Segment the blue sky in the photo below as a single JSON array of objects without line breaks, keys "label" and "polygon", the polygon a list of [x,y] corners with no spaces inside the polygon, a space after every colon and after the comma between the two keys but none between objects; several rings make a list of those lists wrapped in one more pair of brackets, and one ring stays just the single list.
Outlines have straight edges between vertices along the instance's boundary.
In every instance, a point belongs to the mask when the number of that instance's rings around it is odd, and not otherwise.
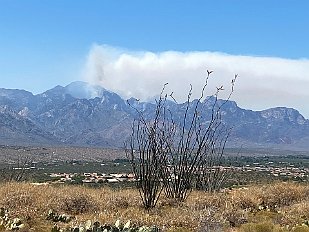
[{"label": "blue sky", "polygon": [[94,45],[104,45],[124,51],[145,51],[159,54],[169,51],[184,53],[195,51],[204,52],[219,52],[229,55],[244,55],[250,57],[271,57],[288,59],[296,62],[303,59],[307,60],[309,55],[309,26],[309,1],[305,0],[294,1],[290,0],[261,0],[189,1],[168,1],[164,0],[148,1],[110,1],[96,0],[89,1],[65,0],[0,0],[0,87],[9,88],[22,88],[37,93],[41,92],[58,84],[65,85],[75,80],[83,79],[83,73]]}]

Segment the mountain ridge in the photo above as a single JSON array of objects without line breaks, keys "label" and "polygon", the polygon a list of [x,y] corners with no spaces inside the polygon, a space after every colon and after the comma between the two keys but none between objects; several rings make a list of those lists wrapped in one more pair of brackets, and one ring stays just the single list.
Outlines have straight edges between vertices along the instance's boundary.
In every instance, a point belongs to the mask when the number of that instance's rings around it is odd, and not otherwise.
[{"label": "mountain ridge", "polygon": [[[0,143],[5,144],[21,144],[30,143],[60,145],[67,145],[113,147],[122,147],[124,141],[131,132],[131,125],[136,113],[128,103],[117,94],[101,87],[82,82],[73,82],[66,86],[57,86],[42,93],[34,95],[30,92],[23,90],[17,90],[0,88]],[[304,118],[296,109],[284,107],[277,107],[256,111],[240,108],[235,101],[228,101],[222,109],[224,123],[234,128],[228,142],[228,147],[235,147],[239,146],[253,148],[268,147],[282,149],[290,148],[296,150],[309,150],[309,120]],[[153,117],[155,104],[150,102],[140,102],[132,99],[127,100],[144,112],[147,118]],[[184,103],[176,103],[171,101],[169,104],[175,115],[180,117]],[[206,114],[210,110],[211,102],[202,102]]]}]

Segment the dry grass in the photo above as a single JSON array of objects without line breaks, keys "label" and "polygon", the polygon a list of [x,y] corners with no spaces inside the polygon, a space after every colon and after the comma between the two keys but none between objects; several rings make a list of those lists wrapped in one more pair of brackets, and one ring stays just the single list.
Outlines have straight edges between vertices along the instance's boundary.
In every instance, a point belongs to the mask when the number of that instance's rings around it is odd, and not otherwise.
[{"label": "dry grass", "polygon": [[[141,225],[156,225],[167,231],[179,232],[184,231],[256,231],[294,231],[296,224],[300,224],[305,220],[309,220],[309,186],[292,183],[278,183],[262,186],[255,186],[213,194],[195,191],[190,195],[186,202],[178,203],[162,197],[156,208],[146,212],[142,207],[137,190],[131,189],[116,190],[108,188],[95,189],[78,186],[38,186],[27,183],[7,183],[0,186],[0,206],[8,209],[13,217],[21,217],[34,229],[30,231],[41,231],[48,232],[53,223],[45,220],[47,210],[52,209],[60,213],[76,215],[75,224],[88,219],[99,220],[104,223],[113,223],[118,219],[124,221],[132,219],[133,223]],[[259,210],[262,206],[266,210]]]}]

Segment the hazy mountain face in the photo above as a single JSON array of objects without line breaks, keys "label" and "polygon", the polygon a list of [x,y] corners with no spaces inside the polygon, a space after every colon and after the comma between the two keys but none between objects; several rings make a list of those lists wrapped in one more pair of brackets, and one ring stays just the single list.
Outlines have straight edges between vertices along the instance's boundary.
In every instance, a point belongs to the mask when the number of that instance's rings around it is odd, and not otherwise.
[{"label": "hazy mountain face", "polygon": [[[89,146],[122,147],[125,140],[130,134],[132,122],[137,113],[126,101],[116,94],[101,87],[95,86],[82,82],[74,82],[65,87],[59,86],[37,95],[21,90],[0,89],[0,144],[59,144]],[[222,117],[224,124],[233,128],[229,141],[228,146],[233,147],[267,147],[304,150],[309,150],[309,122],[296,110],[289,108],[279,107],[256,112],[239,108],[235,102],[229,100],[222,109]],[[139,102],[129,99],[133,106],[142,111],[147,119],[151,120],[154,116],[155,103]],[[169,102],[168,106],[173,113],[175,120],[181,120],[185,105]],[[202,103],[202,112],[206,124],[207,117],[211,112],[211,99]],[[193,108],[188,111],[193,112]]]}]

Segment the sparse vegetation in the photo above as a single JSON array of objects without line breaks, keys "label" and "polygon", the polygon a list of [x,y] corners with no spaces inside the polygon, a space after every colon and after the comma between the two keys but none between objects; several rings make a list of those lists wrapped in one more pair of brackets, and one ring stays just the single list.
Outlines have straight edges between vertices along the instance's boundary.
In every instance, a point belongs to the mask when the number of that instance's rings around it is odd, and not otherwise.
[{"label": "sparse vegetation", "polygon": [[19,154],[19,155],[16,156],[14,161],[13,161],[8,165],[6,165],[2,168],[0,168],[0,173],[1,181],[5,181],[3,182],[10,181],[16,181],[16,182],[28,180],[31,178],[32,173],[30,168],[32,161],[30,160],[30,156],[27,155],[23,156]]},{"label": "sparse vegetation", "polygon": [[65,214],[74,216],[69,224],[61,222],[57,223],[59,227],[64,228],[69,225],[76,226],[89,220],[98,221],[104,224],[114,225],[115,221],[127,222],[129,220],[137,226],[156,226],[164,231],[226,231],[243,232],[292,231],[296,232],[308,230],[309,210],[309,188],[308,184],[287,183],[281,182],[265,185],[258,185],[224,191],[214,194],[201,191],[193,191],[185,202],[179,202],[162,196],[156,208],[146,211],[141,204],[137,189],[90,188],[77,186],[34,185],[29,183],[11,183],[0,184],[0,206],[8,210],[11,218],[18,218],[33,231],[49,232],[54,225],[54,221],[46,220],[47,214],[51,209],[59,215]]},{"label": "sparse vegetation", "polygon": [[[100,221],[102,225],[106,224],[113,225],[118,218],[123,222],[131,219],[133,225],[140,226],[144,225],[149,227],[155,225],[165,231],[181,232],[200,231],[228,231],[238,232],[250,230],[254,232],[265,228],[271,231],[289,231],[303,232],[308,230],[309,207],[308,200],[308,156],[302,155],[292,156],[290,152],[279,154],[262,151],[254,157],[245,154],[224,157],[222,165],[234,167],[232,174],[228,179],[227,188],[222,192],[214,194],[194,190],[184,202],[175,201],[163,195],[157,204],[156,208],[148,211],[144,211],[137,189],[127,187],[134,186],[134,182],[104,183],[96,183],[95,186],[101,188],[91,188],[92,184],[81,185],[84,178],[83,174],[91,171],[99,174],[106,173],[130,173],[130,168],[128,160],[93,160],[85,156],[84,160],[76,158],[83,156],[81,151],[75,158],[74,150],[64,149],[60,151],[70,153],[69,159],[52,162],[46,158],[52,156],[53,149],[48,150],[49,154],[32,154],[32,152],[48,151],[43,149],[10,147],[4,147],[1,151],[12,151],[12,155],[6,156],[8,162],[14,159],[13,152],[19,150],[21,154],[32,155],[33,160],[38,161],[30,165],[34,167],[32,173],[33,181],[43,182],[42,185],[29,183],[3,182],[0,186],[1,201],[0,206],[8,210],[11,223],[16,218],[17,224],[21,222],[24,226],[23,231],[36,231],[49,232],[55,223],[51,220],[46,220],[47,213],[52,209],[58,216],[69,215],[73,218],[70,223],[57,222],[59,228],[65,228],[69,226],[78,226],[90,219],[93,222]],[[63,184],[44,184],[49,181],[57,181],[48,175],[60,172],[75,173],[73,185]],[[279,182],[277,181],[287,179],[299,182]],[[5,167],[6,163],[0,163],[1,167]],[[227,189],[232,186],[232,190]]]}]

